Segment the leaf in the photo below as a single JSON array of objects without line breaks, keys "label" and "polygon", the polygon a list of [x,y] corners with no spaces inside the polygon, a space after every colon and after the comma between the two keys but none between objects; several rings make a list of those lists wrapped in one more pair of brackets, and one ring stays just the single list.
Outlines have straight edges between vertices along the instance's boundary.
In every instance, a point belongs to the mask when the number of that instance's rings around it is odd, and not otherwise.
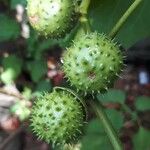
[{"label": "leaf", "polygon": [[113,150],[113,149],[107,137],[106,136],[102,136],[97,134],[98,135],[90,135],[84,136],[81,142],[82,142],[82,145],[81,150],[102,150],[100,149],[105,150]]},{"label": "leaf", "polygon": [[9,56],[5,58],[3,58],[2,63],[4,70],[4,72],[2,72],[1,77],[0,75],[2,81],[6,84],[10,84],[20,75],[22,67],[22,59],[19,58],[14,55],[10,55],[12,56]]},{"label": "leaf", "polygon": [[18,4],[20,4],[24,6],[26,6],[26,0],[11,0],[11,9],[15,9]]},{"label": "leaf", "polygon": [[[92,120],[92,122],[91,120],[86,129],[86,134],[83,138],[81,142],[82,142],[82,146],[81,150],[97,150],[101,149],[105,150],[112,150],[112,147],[106,134],[103,126],[100,120],[96,119]],[[105,111],[113,126],[118,132],[121,127],[122,127],[123,123],[123,117],[120,112],[119,112],[115,110],[107,109]]]},{"label": "leaf", "polygon": [[[125,1],[123,0],[92,0],[91,3],[90,11],[89,15],[90,17],[90,21],[94,30],[98,30],[100,33],[104,33],[108,34],[114,26],[116,23],[124,13],[134,1],[132,0]],[[149,36],[150,34],[150,29],[149,31],[150,25],[150,19],[149,15],[150,5],[150,1],[148,0],[143,0],[140,5],[133,13],[128,19],[124,25],[121,29],[119,33],[116,38],[117,38],[120,43],[121,43],[127,48],[129,47],[141,39],[142,39]]]},{"label": "leaf", "polygon": [[50,92],[52,90],[52,86],[50,82],[51,81],[44,80],[39,82],[38,83],[38,84],[36,88],[36,91],[43,92],[45,91],[46,93],[46,91]]},{"label": "leaf", "polygon": [[30,37],[27,40],[27,54],[30,58],[31,56],[34,57],[36,59],[41,59],[41,56],[42,58],[44,52],[47,50],[48,50],[57,43],[58,45],[58,40],[54,39],[49,39],[51,38],[45,39],[46,38],[42,39],[39,40],[39,36],[36,31],[31,29],[30,33]]},{"label": "leaf", "polygon": [[98,100],[102,101],[104,104],[107,103],[113,102],[116,103],[117,102],[118,103],[122,103],[123,104],[125,100],[126,96],[124,92],[120,90],[113,89],[109,89],[111,90],[107,90],[109,91],[103,94],[98,94],[97,96]]},{"label": "leaf", "polygon": [[31,98],[32,94],[32,92],[31,88],[25,86],[23,90],[22,95],[25,99],[29,100]]},{"label": "leaf", "polygon": [[139,131],[136,133],[133,139],[134,146],[134,150],[149,150],[150,146],[150,141],[149,143],[150,139],[150,131],[145,129],[141,127],[140,127]]},{"label": "leaf", "polygon": [[116,131],[120,131],[119,130],[123,125],[123,119],[124,119],[122,114],[120,112],[113,109],[106,109],[105,111],[113,126],[116,130]]},{"label": "leaf", "polygon": [[90,122],[87,127],[85,136],[83,137],[81,141],[82,145],[81,150],[101,150],[99,149],[103,148],[103,150],[112,150],[112,148],[108,138],[107,137],[102,126],[102,125],[98,119],[95,119],[91,121]]},{"label": "leaf", "polygon": [[137,96],[135,103],[135,107],[136,105],[137,110],[141,111],[150,110],[150,97],[142,96],[138,97]]},{"label": "leaf", "polygon": [[36,82],[40,81],[43,76],[44,78],[44,74],[45,76],[47,71],[47,66],[45,61],[43,60],[37,60],[29,62],[28,61],[27,67],[30,72],[31,77],[34,82]]},{"label": "leaf", "polygon": [[23,121],[29,117],[30,113],[30,109],[26,107],[26,102],[24,101],[18,101],[17,103],[12,106],[11,105],[10,112],[18,116],[19,118],[19,120]]},{"label": "leaf", "polygon": [[[107,116],[110,120],[114,128],[119,131],[119,130],[123,125],[123,119],[124,119],[122,114],[120,112],[113,109],[106,109],[105,112],[107,115]],[[105,133],[104,128],[100,120],[96,119],[96,120],[91,121],[89,126],[88,126],[87,131],[89,134],[92,130],[92,133],[104,133],[104,131]]]},{"label": "leaf", "polygon": [[103,127],[99,119],[95,119],[91,120],[87,127],[86,132],[89,134],[104,134],[104,132],[105,132]]},{"label": "leaf", "polygon": [[57,42],[56,41],[58,40],[52,39],[48,39],[41,42],[37,42],[39,43],[37,44],[35,49],[36,49],[34,58],[35,57],[37,59],[41,58],[43,54],[43,52],[47,50],[49,48],[55,45]]},{"label": "leaf", "polygon": [[12,19],[5,15],[1,14],[0,17],[0,42],[12,39],[16,39],[19,35],[20,34],[20,30],[19,26],[16,21]]},{"label": "leaf", "polygon": [[38,41],[38,35],[36,31],[31,28],[30,33],[30,37],[26,40],[27,42],[27,53],[28,57],[34,56],[36,54],[34,54],[37,49]]}]

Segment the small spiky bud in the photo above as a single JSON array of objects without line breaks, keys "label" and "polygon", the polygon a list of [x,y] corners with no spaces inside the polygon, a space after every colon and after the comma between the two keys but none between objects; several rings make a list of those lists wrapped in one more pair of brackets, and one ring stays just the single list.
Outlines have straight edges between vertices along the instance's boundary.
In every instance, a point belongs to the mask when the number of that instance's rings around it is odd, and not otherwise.
[{"label": "small spiky bud", "polygon": [[122,69],[123,65],[123,55],[118,45],[113,41],[109,38],[103,34],[99,34],[95,32],[96,33],[89,33],[85,35],[82,35],[79,39],[74,41],[72,46],[66,50],[63,56],[63,69],[71,84],[73,84],[78,89],[89,93],[102,92],[107,91],[109,87],[111,87],[115,80],[119,75]]},{"label": "small spiky bud", "polygon": [[31,126],[34,133],[41,139],[49,143],[51,142],[55,145],[59,143],[61,144],[75,142],[74,140],[78,140],[77,139],[81,134],[84,123],[85,117],[85,110],[82,103],[78,99],[77,97],[67,91],[61,90],[57,91],[55,90],[51,93],[46,93],[40,97],[36,100],[32,110],[31,117]]},{"label": "small spiky bud", "polygon": [[76,6],[75,0],[69,1],[71,0],[27,0],[27,12],[29,20],[30,23],[35,30],[36,30],[42,35],[54,38],[59,38],[63,36],[67,33],[71,31],[77,21],[78,16],[76,12],[75,11],[75,4]]}]

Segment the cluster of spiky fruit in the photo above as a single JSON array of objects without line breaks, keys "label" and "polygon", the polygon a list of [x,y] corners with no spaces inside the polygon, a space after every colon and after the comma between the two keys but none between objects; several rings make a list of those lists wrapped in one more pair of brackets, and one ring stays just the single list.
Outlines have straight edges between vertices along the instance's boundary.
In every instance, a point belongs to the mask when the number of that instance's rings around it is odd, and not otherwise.
[{"label": "cluster of spiky fruit", "polygon": [[74,26],[74,25],[77,20],[78,16],[76,12],[75,14],[75,9],[76,1],[74,0],[28,0],[27,11],[29,21],[34,29],[36,29],[41,35],[50,36],[48,37],[58,38],[64,36],[68,31],[69,33]]},{"label": "cluster of spiky fruit", "polygon": [[66,75],[69,79],[72,85],[74,85],[80,90],[91,93],[97,92],[101,92],[105,91],[113,84],[115,79],[118,77],[123,65],[123,56],[118,45],[105,35],[95,32],[80,36],[80,38],[74,42],[72,46],[68,48],[66,52],[64,54],[63,61],[64,63],[63,68]]},{"label": "cluster of spiky fruit", "polygon": [[[84,34],[79,37],[73,42],[72,46],[67,49],[63,56],[63,69],[65,73],[71,84],[75,86],[79,90],[83,91],[86,93],[92,93],[103,92],[113,85],[114,81],[119,75],[122,69],[123,65],[123,56],[118,45],[112,40],[104,34],[98,34],[97,32],[91,33]],[[70,143],[75,141],[81,133],[84,124],[86,113],[84,105],[78,97],[70,91],[63,88],[59,89],[60,90],[55,90],[51,93],[45,93],[42,97],[38,98],[33,107],[31,117],[31,125],[33,130],[39,138],[44,140],[49,143]],[[78,16],[75,11],[75,7],[79,1],[75,0],[28,0],[27,11],[28,16],[31,24],[41,35],[57,38],[64,36],[68,32],[70,32],[74,25],[77,20]]]},{"label": "cluster of spiky fruit", "polygon": [[86,114],[85,112],[85,108],[80,100],[74,95],[67,91],[63,90],[55,90],[51,93],[46,93],[42,96],[37,99],[34,106],[33,107],[31,117],[31,126],[33,130],[39,138],[44,140],[49,143],[52,142],[53,144],[64,143],[69,143],[75,141],[81,134],[85,119]]}]

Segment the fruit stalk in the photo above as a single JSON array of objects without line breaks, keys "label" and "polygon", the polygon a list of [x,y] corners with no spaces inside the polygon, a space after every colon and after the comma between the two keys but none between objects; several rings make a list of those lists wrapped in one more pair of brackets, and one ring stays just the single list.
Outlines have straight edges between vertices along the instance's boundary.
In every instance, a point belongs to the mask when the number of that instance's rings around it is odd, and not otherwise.
[{"label": "fruit stalk", "polygon": [[114,38],[122,27],[128,18],[134,11],[139,5],[143,0],[135,0],[133,3],[124,14],[116,24],[111,31],[109,35],[110,37]]},{"label": "fruit stalk", "polygon": [[93,106],[93,109],[97,115],[97,116],[100,120],[103,125],[104,128],[106,133],[107,133],[107,137],[108,136],[111,143],[114,149],[115,150],[123,150],[122,144],[116,132],[107,116],[105,112],[102,104],[101,103],[100,101],[99,103],[92,100],[90,101],[92,108]]},{"label": "fruit stalk", "polygon": [[82,0],[82,2],[80,6],[80,13],[86,15],[87,15],[88,9],[90,5],[90,1],[92,0]]},{"label": "fruit stalk", "polygon": [[81,13],[80,21],[82,25],[84,30],[85,30],[86,33],[91,31],[91,29],[88,18],[87,17],[88,9],[90,5],[91,0],[83,0],[80,6],[80,15]]}]

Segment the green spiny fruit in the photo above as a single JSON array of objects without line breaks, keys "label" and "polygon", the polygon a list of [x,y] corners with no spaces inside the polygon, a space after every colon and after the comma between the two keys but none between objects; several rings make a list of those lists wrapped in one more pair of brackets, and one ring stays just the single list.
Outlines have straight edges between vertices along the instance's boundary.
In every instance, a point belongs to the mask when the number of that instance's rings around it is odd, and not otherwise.
[{"label": "green spiny fruit", "polygon": [[79,99],[75,96],[69,92],[64,90],[55,90],[51,93],[45,93],[44,95],[37,99],[31,113],[31,126],[36,135],[41,139],[42,139],[48,143],[52,142],[54,144],[62,144],[67,143],[76,142],[77,139],[81,134],[85,119],[86,114],[85,113],[85,109],[83,105]]},{"label": "green spiny fruit", "polygon": [[65,51],[63,58],[63,69],[67,77],[73,86],[74,84],[78,90],[81,90],[90,93],[99,92],[103,92],[113,85],[114,81],[120,73],[123,66],[123,55],[120,50],[118,45],[106,36],[102,34],[99,34],[95,32],[96,33],[91,33],[84,35],[83,35],[77,40],[75,40],[72,46]]},{"label": "green spiny fruit", "polygon": [[36,29],[41,35],[50,36],[48,37],[58,38],[64,36],[68,31],[69,33],[74,26],[74,25],[77,20],[77,15],[75,11],[75,4],[76,6],[75,0],[28,0],[27,11],[29,21],[34,29]]}]

